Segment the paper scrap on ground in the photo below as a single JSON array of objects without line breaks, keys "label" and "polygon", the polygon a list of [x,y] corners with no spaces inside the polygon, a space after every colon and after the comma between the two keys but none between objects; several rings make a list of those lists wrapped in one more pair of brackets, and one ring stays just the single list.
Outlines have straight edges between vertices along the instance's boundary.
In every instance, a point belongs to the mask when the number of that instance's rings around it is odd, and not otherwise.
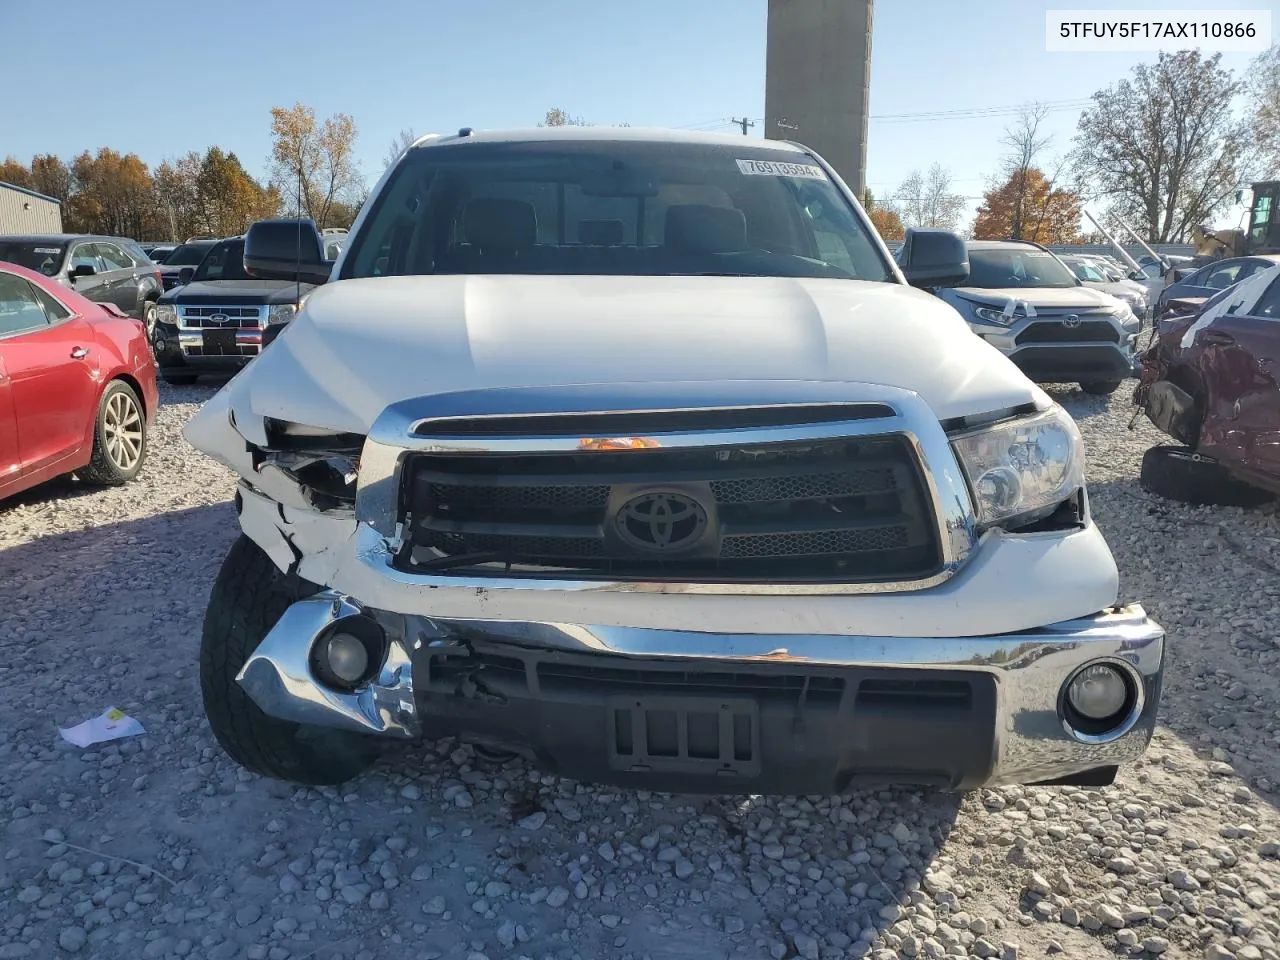
[{"label": "paper scrap on ground", "polygon": [[144,734],[145,730],[140,722],[116,708],[112,707],[100,715],[67,729],[59,728],[60,735],[70,743],[83,748],[91,745],[122,738]]}]

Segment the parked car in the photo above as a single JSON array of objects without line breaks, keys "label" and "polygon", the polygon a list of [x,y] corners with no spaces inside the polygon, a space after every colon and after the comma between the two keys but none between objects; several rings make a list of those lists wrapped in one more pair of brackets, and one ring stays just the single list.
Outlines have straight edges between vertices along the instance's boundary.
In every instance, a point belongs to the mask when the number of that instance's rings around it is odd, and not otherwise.
[{"label": "parked car", "polygon": [[1157,316],[1170,315],[1180,305],[1170,303],[1176,300],[1184,301],[1188,298],[1211,298],[1219,292],[1244,280],[1260,271],[1268,269],[1280,262],[1280,255],[1261,255],[1214,261],[1191,272],[1182,279],[1165,287],[1162,291],[1155,310]]},{"label": "parked car", "polygon": [[189,280],[190,274],[183,274],[184,268],[189,268],[192,273],[207,254],[219,241],[215,239],[191,240],[179,246],[167,256],[160,269],[164,291],[170,290],[184,282],[184,275]]},{"label": "parked car", "polygon": [[166,258],[170,255],[177,249],[177,245],[143,245],[142,249],[152,261],[158,264],[163,264]]},{"label": "parked car", "polygon": [[1076,256],[1064,256],[1060,258],[1083,285],[1106,293],[1126,303],[1134,314],[1140,318],[1147,317],[1150,309],[1146,297],[1146,288],[1135,281],[1126,279],[1112,280],[1095,261]]},{"label": "parked car", "polygon": [[113,303],[96,303],[56,282],[54,278],[12,263],[0,262],[0,499],[64,474],[74,473],[87,483],[118,485],[136,478],[147,455],[148,429],[158,405],[155,368],[140,321],[124,315]]},{"label": "parked car", "polygon": [[[167,292],[159,299],[150,336],[162,379],[175,386],[194,383],[200,374],[233,374],[260,353],[265,333],[289,320],[313,285],[279,280],[253,279],[243,268],[244,239],[234,238],[215,243],[192,274],[188,282]],[[314,225],[308,219],[304,225],[314,234]]]},{"label": "parked car", "polygon": [[[968,787],[987,782],[1105,782],[1146,747],[1156,717],[1163,633],[1137,606],[1116,608],[1117,570],[1088,512],[1080,435],[1072,418],[938,299],[907,286],[963,284],[969,272],[963,240],[942,231],[908,232],[900,272],[853,195],[816,154],[797,145],[704,134],[566,127],[514,134],[464,132],[409,148],[384,176],[336,267],[326,263],[318,236],[267,221],[249,228],[243,260],[250,275],[321,283],[270,346],[187,423],[185,437],[242,477],[235,500],[242,530],[212,588],[199,657],[205,709],[217,741],[244,767],[311,784],[346,780],[367,767],[379,737],[466,736],[490,750],[521,753],[562,776],[678,792],[824,794],[880,780]],[[1073,286],[1093,306],[1105,295]]]},{"label": "parked car", "polygon": [[1134,400],[1153,424],[1177,443],[1153,447],[1144,457],[1140,478],[1145,489],[1163,496],[1196,504],[1255,506],[1280,495],[1280,457],[1273,439],[1280,430],[1280,387],[1272,363],[1280,349],[1280,264],[1273,264],[1209,298],[1196,312],[1159,321],[1157,339],[1141,358],[1142,372]]},{"label": "parked car", "polygon": [[135,242],[127,238],[69,234],[0,235],[0,259],[31,269],[94,302],[112,304],[128,315],[142,319],[161,291],[160,268],[152,262]]},{"label": "parked car", "polygon": [[1009,357],[1028,377],[1038,382],[1077,382],[1083,391],[1100,396],[1114,392],[1134,371],[1134,352],[1141,322],[1127,304],[1106,293],[1083,285],[1066,265],[1042,245],[1026,241],[968,241],[970,276],[963,285],[938,290],[936,294],[960,312],[974,333]]}]

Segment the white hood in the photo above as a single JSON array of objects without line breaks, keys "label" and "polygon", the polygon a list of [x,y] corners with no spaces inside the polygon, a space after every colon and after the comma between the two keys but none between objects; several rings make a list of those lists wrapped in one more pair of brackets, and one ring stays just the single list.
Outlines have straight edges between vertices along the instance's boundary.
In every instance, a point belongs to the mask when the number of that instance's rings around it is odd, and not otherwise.
[{"label": "white hood", "polygon": [[962,298],[978,303],[1002,308],[1010,299],[1029,303],[1036,308],[1092,309],[1116,307],[1112,296],[1086,286],[1060,288],[1020,287],[995,289],[967,287],[955,288],[954,293]]},{"label": "white hood", "polygon": [[959,314],[937,298],[898,284],[790,278],[486,276],[449,275],[346,280],[317,289],[280,338],[228,386],[234,408],[247,401],[252,413],[342,431],[365,432],[388,404],[411,397],[483,388],[647,381],[809,380],[870,382],[910,389],[920,394],[941,420],[1048,400],[1003,355],[971,333]]}]

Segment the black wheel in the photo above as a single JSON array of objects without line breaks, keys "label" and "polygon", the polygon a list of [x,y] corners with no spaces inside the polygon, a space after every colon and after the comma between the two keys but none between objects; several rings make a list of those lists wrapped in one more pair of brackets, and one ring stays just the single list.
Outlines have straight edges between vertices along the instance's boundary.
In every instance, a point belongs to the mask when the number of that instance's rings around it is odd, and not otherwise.
[{"label": "black wheel", "polygon": [[116,380],[110,382],[104,390],[99,403],[91,459],[87,466],[76,472],[86,482],[108,486],[118,486],[133,480],[138,474],[144,462],[147,450],[147,426],[143,405],[136,393],[126,382]]},{"label": "black wheel", "polygon": [[284,575],[254,542],[242,534],[232,546],[214,583],[204,621],[200,655],[201,688],[205,712],[215,738],[227,754],[240,765],[261,775],[308,785],[331,785],[346,782],[366,770],[376,759],[375,739],[342,731],[279,720],[264,713],[234,679],[249,656],[291,603],[319,591],[318,586]]},{"label": "black wheel", "polygon": [[1121,381],[1084,381],[1079,383],[1079,387],[1084,393],[1092,395],[1109,395],[1115,392],[1121,386]]},{"label": "black wheel", "polygon": [[151,344],[155,323],[155,317],[156,301],[148,299],[143,301],[142,308],[142,318],[146,331],[147,342]]},{"label": "black wheel", "polygon": [[1268,503],[1275,499],[1273,494],[1242,482],[1234,477],[1215,461],[1202,458],[1187,447],[1168,445],[1152,447],[1144,454],[1140,475],[1140,485],[1149,492],[1170,499],[1195,505],[1254,507]]},{"label": "black wheel", "polygon": [[166,384],[177,386],[189,386],[195,384],[198,378],[197,374],[162,374],[162,378]]}]

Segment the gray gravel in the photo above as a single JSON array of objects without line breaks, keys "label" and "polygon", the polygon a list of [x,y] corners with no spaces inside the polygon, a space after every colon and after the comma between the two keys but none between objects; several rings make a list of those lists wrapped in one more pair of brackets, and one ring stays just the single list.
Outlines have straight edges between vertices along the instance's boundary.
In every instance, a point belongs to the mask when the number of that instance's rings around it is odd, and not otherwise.
[{"label": "gray gravel", "polygon": [[[186,447],[178,431],[211,389],[167,389],[148,465],[138,484],[99,492],[65,480],[0,504],[0,957],[197,958],[489,958],[926,957],[1155,956],[1250,960],[1280,957],[1280,793],[1280,639],[1280,521],[1273,510],[1196,509],[1152,499],[1135,482],[1141,451],[1161,438],[1147,427],[1129,433],[1127,387],[1107,403],[1063,389],[1056,394],[1079,419],[1090,451],[1092,504],[1121,565],[1124,598],[1141,599],[1173,635],[1162,727],[1146,759],[1108,789],[1008,788],[958,796],[904,789],[865,792],[840,800],[675,797],[591,787],[543,775],[518,762],[495,770],[452,741],[397,749],[370,774],[341,789],[301,789],[243,774],[219,752],[204,724],[194,669],[201,615],[212,576],[236,531],[229,473]],[[56,731],[110,706],[123,708],[147,725],[143,738],[81,750],[59,741]]]}]

